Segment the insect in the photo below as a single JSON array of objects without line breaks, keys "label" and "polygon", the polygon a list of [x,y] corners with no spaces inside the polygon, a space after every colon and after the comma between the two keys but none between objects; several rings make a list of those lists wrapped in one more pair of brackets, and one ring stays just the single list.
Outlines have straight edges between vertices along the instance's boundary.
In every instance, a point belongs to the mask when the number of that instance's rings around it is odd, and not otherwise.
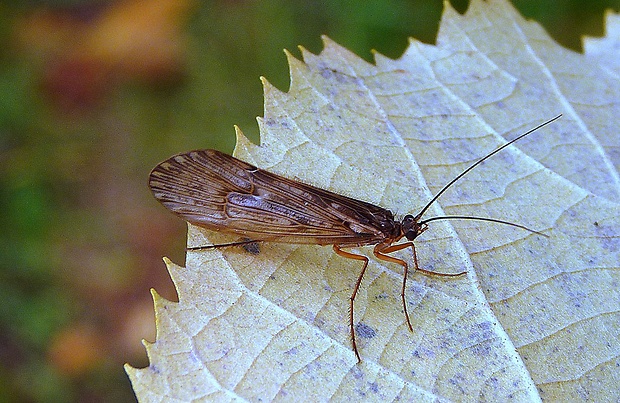
[{"label": "insect", "polygon": [[[349,324],[353,349],[359,363],[361,358],[357,347],[354,324],[354,302],[369,261],[368,257],[344,249],[374,244],[373,254],[378,259],[403,266],[403,277],[401,296],[405,318],[409,329],[413,331],[405,300],[405,290],[409,267],[407,262],[389,254],[407,248],[411,248],[415,270],[430,275],[453,277],[465,274],[465,272],[453,274],[439,273],[419,268],[414,240],[427,230],[429,222],[452,219],[485,221],[509,225],[541,235],[546,235],[521,225],[493,218],[457,215],[422,218],[432,204],[452,185],[484,161],[513,143],[558,119],[563,115],[558,115],[510,141],[481,158],[446,184],[415,216],[408,214],[400,221],[396,221],[391,211],[378,206],[295,181],[263,170],[216,150],[199,150],[176,155],[156,166],[150,174],[149,185],[156,199],[172,212],[194,225],[211,230],[240,235],[245,240],[225,244],[188,248],[194,250],[241,245],[260,242],[276,242],[298,244],[332,245],[334,251],[340,256],[362,262],[362,267],[350,297]],[[395,243],[405,237],[405,243]]]}]

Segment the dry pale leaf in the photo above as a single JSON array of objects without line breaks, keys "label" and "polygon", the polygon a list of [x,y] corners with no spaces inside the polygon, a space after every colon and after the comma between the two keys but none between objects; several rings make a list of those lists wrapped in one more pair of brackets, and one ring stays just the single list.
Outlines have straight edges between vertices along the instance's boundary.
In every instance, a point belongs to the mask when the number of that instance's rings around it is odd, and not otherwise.
[{"label": "dry pale leaf", "polygon": [[[178,290],[179,303],[169,302],[154,294],[158,333],[156,343],[146,345],[151,365],[143,369],[126,368],[140,401],[241,400],[350,400],[457,401],[615,400],[620,393],[620,314],[620,269],[618,158],[618,79],[590,58],[567,51],[551,41],[538,25],[524,20],[505,1],[473,2],[464,17],[447,6],[436,47],[413,41],[401,59],[392,60],[376,54],[376,65],[369,64],[326,38],[320,56],[303,50],[303,63],[289,55],[292,88],[285,94],[265,82],[265,117],[260,119],[261,146],[252,145],[239,131],[235,156],[277,173],[385,207],[400,215],[417,212],[441,186],[477,159],[515,135],[562,112],[565,117],[487,161],[455,186],[428,212],[428,216],[447,214],[487,216],[516,222],[547,233],[549,239],[507,226],[469,221],[434,222],[417,243],[421,267],[448,274],[468,270],[467,276],[450,279],[411,274],[406,294],[415,332],[408,331],[400,304],[401,267],[374,260],[368,247],[358,250],[372,258],[355,306],[361,365],[351,349],[348,330],[348,301],[361,264],[335,255],[329,247],[261,243],[259,255],[233,248],[188,253],[186,269],[165,261]],[[231,239],[191,227],[189,245],[220,243]]]}]

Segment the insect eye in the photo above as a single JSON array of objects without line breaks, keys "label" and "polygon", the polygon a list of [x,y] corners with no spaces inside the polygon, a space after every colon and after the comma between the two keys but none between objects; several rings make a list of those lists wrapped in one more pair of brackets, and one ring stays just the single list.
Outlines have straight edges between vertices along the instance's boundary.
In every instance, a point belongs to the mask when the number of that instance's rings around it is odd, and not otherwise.
[{"label": "insect eye", "polygon": [[402,221],[401,223],[402,229],[405,234],[410,232],[411,230],[415,225],[415,220],[413,216],[411,215],[408,215],[404,216]]}]

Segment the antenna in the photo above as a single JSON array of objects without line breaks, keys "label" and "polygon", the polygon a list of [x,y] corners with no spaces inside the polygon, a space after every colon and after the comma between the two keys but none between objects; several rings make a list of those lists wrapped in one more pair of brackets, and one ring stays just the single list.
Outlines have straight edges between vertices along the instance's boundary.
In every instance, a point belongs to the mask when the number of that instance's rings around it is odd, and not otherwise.
[{"label": "antenna", "polygon": [[419,222],[420,226],[426,224],[429,222],[434,221],[454,219],[459,220],[473,220],[490,222],[503,224],[523,229],[528,231],[548,238],[549,236],[538,231],[534,230],[522,225],[502,220],[491,218],[486,217],[470,216],[440,216],[436,217],[433,217],[429,219]]},{"label": "antenna", "polygon": [[[522,134],[483,157],[463,171],[444,186],[422,209],[415,218],[415,221],[419,221],[420,219],[433,203],[449,188],[456,182],[483,162],[505,148],[530,134],[562,117],[562,113],[555,117],[537,126]],[[480,217],[468,217],[466,218],[478,220],[497,222],[522,228],[535,233],[539,233],[522,226],[504,221]],[[467,217],[457,216],[447,216],[443,217],[436,217],[420,222],[423,223],[428,223],[428,222],[440,219],[464,219]]]}]

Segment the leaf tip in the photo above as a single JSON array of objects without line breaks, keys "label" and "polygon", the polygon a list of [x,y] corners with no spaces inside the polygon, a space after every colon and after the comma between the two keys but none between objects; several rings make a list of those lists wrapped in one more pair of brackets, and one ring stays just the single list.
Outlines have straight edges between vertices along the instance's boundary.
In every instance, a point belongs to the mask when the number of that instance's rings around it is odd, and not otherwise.
[{"label": "leaf tip", "polygon": [[[237,155],[238,149],[242,148],[246,150],[247,150],[255,145],[244,135],[244,134],[240,128],[236,125],[234,125],[235,132],[236,138],[236,143],[235,147],[234,154]],[[260,119],[257,116],[257,120]],[[260,127],[260,123],[259,121],[259,125]]]}]

